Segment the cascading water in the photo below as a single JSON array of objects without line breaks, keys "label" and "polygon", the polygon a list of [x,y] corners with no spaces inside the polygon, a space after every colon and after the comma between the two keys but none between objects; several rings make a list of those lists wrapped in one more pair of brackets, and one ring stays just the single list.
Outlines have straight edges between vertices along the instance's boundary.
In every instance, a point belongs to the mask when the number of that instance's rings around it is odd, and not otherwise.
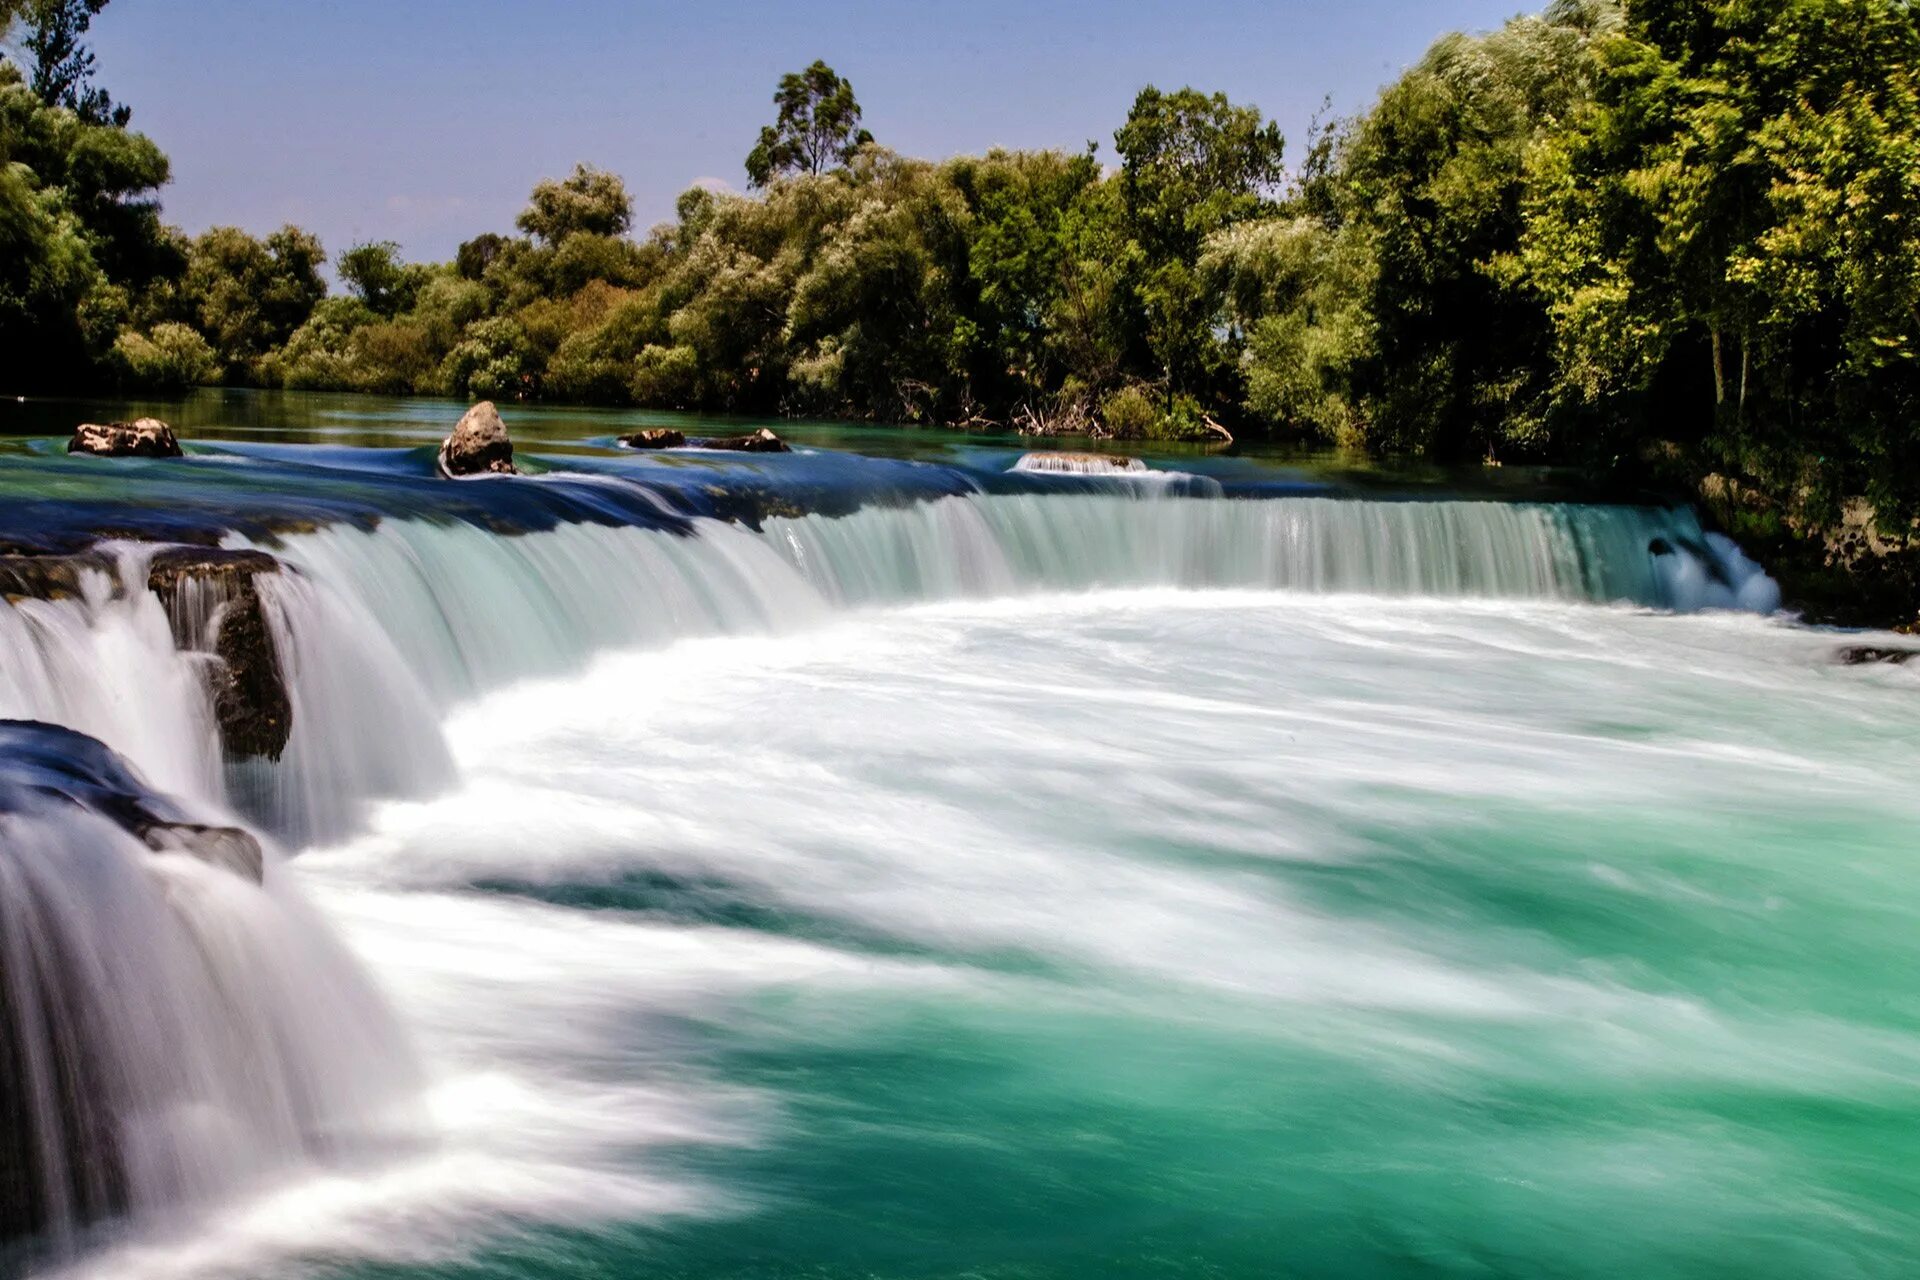
[{"label": "cascading water", "polygon": [[[1778,603],[1771,581],[1728,543],[1714,543],[1684,510],[1474,502],[1386,502],[1308,498],[1249,500],[1067,492],[981,495],[861,509],[845,516],[769,517],[760,532],[713,519],[694,520],[691,535],[589,523],[507,538],[466,523],[389,520],[369,529],[342,524],[287,538],[272,549],[295,572],[258,583],[286,674],[294,728],[283,759],[230,762],[225,782],[233,801],[297,843],[346,833],[368,800],[429,793],[452,776],[438,721],[453,704],[516,679],[567,672],[604,648],[662,644],[692,636],[793,630],[851,608],[1041,592],[1150,587],[1251,589],[1634,603],[1660,608],[1743,607],[1762,612]],[[219,798],[218,745],[200,688],[205,655],[176,653],[166,617],[150,597],[99,576],[81,602],[26,602],[0,625],[27,629],[14,648],[36,656],[0,710],[70,723],[99,734],[177,790]],[[137,698],[100,693],[98,671],[151,692]]]},{"label": "cascading water", "polygon": [[200,817],[151,791],[101,744],[69,730],[29,721],[0,723],[0,1057],[0,1239],[35,1237],[37,1248],[63,1252],[91,1225],[108,1216],[150,1217],[269,1181],[315,1158],[341,1160],[390,1141],[415,1085],[410,1058],[397,1028],[343,950],[316,921],[275,865],[252,863],[246,836],[203,826]]},{"label": "cascading water", "polygon": [[1149,469],[1142,460],[1130,457],[1060,452],[1032,452],[1024,455],[1015,462],[1013,470],[1020,472],[1089,475],[1149,475]]}]

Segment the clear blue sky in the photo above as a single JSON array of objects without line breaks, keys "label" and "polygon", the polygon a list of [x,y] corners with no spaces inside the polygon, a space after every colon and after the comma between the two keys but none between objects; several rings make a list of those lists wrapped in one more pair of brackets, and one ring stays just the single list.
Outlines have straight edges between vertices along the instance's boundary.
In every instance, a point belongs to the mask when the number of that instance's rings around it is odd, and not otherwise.
[{"label": "clear blue sky", "polygon": [[316,230],[333,253],[360,239],[393,238],[413,257],[448,257],[459,241],[485,229],[507,230],[534,182],[586,160],[623,174],[635,196],[640,228],[670,216],[675,194],[701,178],[743,186],[741,159],[772,112],[769,99],[780,74],[822,57],[853,82],[876,139],[905,153],[935,158],[994,147],[1077,147],[1098,138],[1104,156],[1134,94],[1144,83],[1221,90],[1276,117],[1289,137],[1289,158],[1325,94],[1343,111],[1358,108],[1447,29],[1487,29],[1526,6],[1525,0],[1053,0],[953,2],[842,0],[673,3],[609,0],[113,0],[93,28],[101,83],[135,110],[134,126],[154,136],[175,162],[166,217],[192,231],[227,222],[261,233],[289,220]]}]

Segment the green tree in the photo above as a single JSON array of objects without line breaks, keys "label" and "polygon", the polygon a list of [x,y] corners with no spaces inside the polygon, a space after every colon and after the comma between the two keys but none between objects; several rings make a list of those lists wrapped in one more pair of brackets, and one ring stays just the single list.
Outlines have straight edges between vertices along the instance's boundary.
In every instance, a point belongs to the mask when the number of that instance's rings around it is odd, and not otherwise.
[{"label": "green tree", "polygon": [[306,321],[326,290],[319,270],[326,257],[317,238],[289,225],[260,240],[235,227],[215,227],[192,241],[188,249],[186,270],[166,305],[199,330],[212,344],[230,378],[245,381],[255,376],[255,365],[273,349],[284,344]]},{"label": "green tree", "polygon": [[1170,411],[1178,393],[1200,385],[1220,362],[1212,327],[1219,300],[1198,271],[1199,254],[1208,235],[1263,212],[1283,174],[1284,141],[1277,125],[1264,120],[1257,108],[1231,104],[1223,94],[1204,95],[1188,87],[1169,94],[1150,86],[1142,90],[1114,140],[1122,162],[1120,182],[1129,233],[1142,249],[1145,268],[1137,286],[1146,343],[1158,368]]},{"label": "green tree", "polygon": [[1488,36],[1445,36],[1348,129],[1339,146],[1336,224],[1354,225],[1374,261],[1366,272],[1372,338],[1366,360],[1351,379],[1372,447],[1460,458],[1543,455],[1554,447],[1549,431],[1553,368],[1547,317],[1518,260],[1528,182],[1526,162],[1531,147],[1556,135],[1590,97],[1595,75],[1594,42],[1617,22],[1619,10],[1610,4],[1556,2],[1544,16],[1515,19]]},{"label": "green tree", "polygon": [[431,275],[427,268],[402,262],[399,257],[399,246],[391,241],[357,243],[339,257],[337,268],[343,282],[376,315],[389,318],[412,308],[419,292]]},{"label": "green tree", "polygon": [[632,202],[623,181],[616,175],[582,163],[564,181],[544,180],[533,187],[528,208],[520,214],[515,223],[523,231],[550,246],[556,246],[572,235],[623,236],[631,226]]},{"label": "green tree", "polygon": [[1911,212],[1920,198],[1920,24],[1904,0],[1794,0],[1762,6],[1723,0],[1664,0],[1628,6],[1626,23],[1603,43],[1594,105],[1535,155],[1524,258],[1548,307],[1567,411],[1626,436],[1657,434],[1760,493],[1773,495],[1790,518],[1815,528],[1838,519],[1844,496],[1866,494],[1885,526],[1904,535],[1920,510],[1920,438],[1920,239]]},{"label": "green tree", "polygon": [[95,58],[82,41],[93,19],[104,9],[109,0],[23,0],[16,8],[26,31],[20,42],[31,63],[31,87],[46,104],[70,108],[87,123],[124,127],[130,120],[131,108],[113,103],[107,91],[91,83]]},{"label": "green tree", "polygon": [[862,113],[851,84],[818,59],[803,71],[784,75],[773,98],[778,110],[776,124],[764,126],[745,163],[751,186],[764,187],[781,174],[820,174],[850,161],[860,148],[874,141],[871,134],[859,126]]}]

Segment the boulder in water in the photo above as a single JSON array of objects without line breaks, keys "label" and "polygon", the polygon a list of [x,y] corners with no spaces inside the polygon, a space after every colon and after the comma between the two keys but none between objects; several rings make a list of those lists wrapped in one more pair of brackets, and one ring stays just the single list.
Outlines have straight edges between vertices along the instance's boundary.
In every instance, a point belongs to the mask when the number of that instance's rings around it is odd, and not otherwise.
[{"label": "boulder in water", "polygon": [[1842,665],[1853,665],[1881,664],[1902,665],[1915,658],[1920,656],[1920,649],[1860,645],[1844,647],[1836,652],[1835,660]]},{"label": "boulder in water", "polygon": [[1149,469],[1138,458],[1122,455],[1048,450],[1031,452],[1024,455],[1014,464],[1014,471],[1029,472],[1093,475],[1132,474],[1145,472]]},{"label": "boulder in water", "polygon": [[650,428],[620,437],[620,443],[629,448],[645,450],[654,450],[683,447],[687,442],[686,436],[680,431],[669,428]]},{"label": "boulder in water", "polygon": [[231,756],[279,759],[291,735],[292,710],[276,644],[264,615],[257,585],[259,575],[280,572],[279,562],[262,551],[177,547],[160,551],[149,564],[148,585],[166,608],[180,647],[211,652],[219,661],[211,680],[215,711],[224,749]]},{"label": "boulder in water", "polygon": [[260,884],[265,856],[256,838],[240,828],[195,823],[173,799],[150,789],[121,757],[96,739],[62,727],[34,721],[0,720],[0,814],[32,814],[75,808],[103,817],[156,851],[185,853]]},{"label": "boulder in water", "polygon": [[68,445],[67,452],[118,457],[128,456],[156,458],[182,456],[182,450],[171,427],[158,419],[147,417],[130,422],[117,422],[106,424],[82,424],[77,426]]},{"label": "boulder in water", "polygon": [[450,478],[490,474],[515,474],[512,444],[497,408],[491,401],[482,401],[468,410],[440,447],[437,461],[442,474]]},{"label": "boulder in water", "polygon": [[163,853],[183,853],[257,884],[264,882],[264,856],[262,848],[254,836],[241,828],[177,822],[141,824],[134,832],[152,850]]},{"label": "boulder in water", "polygon": [[786,442],[768,428],[761,428],[744,436],[704,438],[693,442],[700,447],[719,450],[768,453],[789,452],[790,448]]}]

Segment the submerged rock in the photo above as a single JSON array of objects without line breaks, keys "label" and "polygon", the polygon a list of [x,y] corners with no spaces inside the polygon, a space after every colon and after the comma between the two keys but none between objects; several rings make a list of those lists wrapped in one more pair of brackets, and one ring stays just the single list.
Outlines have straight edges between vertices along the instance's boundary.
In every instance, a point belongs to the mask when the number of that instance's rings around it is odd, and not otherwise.
[{"label": "submerged rock", "polygon": [[513,458],[513,447],[502,419],[492,401],[482,401],[467,411],[440,447],[438,461],[441,472],[450,478],[489,474],[516,474]]},{"label": "submerged rock", "polygon": [[240,828],[176,822],[146,824],[135,829],[134,833],[153,851],[183,853],[257,884],[264,882],[264,856],[262,847],[252,834]]},{"label": "submerged rock", "polygon": [[651,450],[682,447],[688,442],[683,432],[669,428],[651,428],[620,437],[620,443],[629,448]]},{"label": "submerged rock", "polygon": [[1844,647],[1836,652],[1835,659],[1839,664],[1851,666],[1877,663],[1900,665],[1920,656],[1920,649],[1910,649],[1863,645]]},{"label": "submerged rock", "polygon": [[70,453],[82,453],[100,456],[181,457],[182,450],[171,427],[160,420],[148,417],[130,423],[82,424],[76,428],[66,450]]},{"label": "submerged rock", "polygon": [[769,429],[762,428],[745,436],[704,438],[694,441],[696,445],[703,448],[746,452],[790,452],[790,448],[786,442]]},{"label": "submerged rock", "polygon": [[120,756],[97,740],[73,730],[36,721],[0,720],[0,815],[47,812],[69,807],[102,816],[156,852],[182,852],[259,884],[263,879],[264,853],[257,839],[242,828],[194,823],[174,800],[149,788]]},{"label": "submerged rock", "polygon": [[147,585],[160,599],[174,628],[176,641],[182,648],[211,652],[219,661],[212,677],[213,701],[223,747],[229,755],[280,758],[291,733],[292,709],[276,644],[264,616],[257,585],[258,575],[281,571],[274,557],[258,551],[176,547],[161,551],[150,561]]}]

